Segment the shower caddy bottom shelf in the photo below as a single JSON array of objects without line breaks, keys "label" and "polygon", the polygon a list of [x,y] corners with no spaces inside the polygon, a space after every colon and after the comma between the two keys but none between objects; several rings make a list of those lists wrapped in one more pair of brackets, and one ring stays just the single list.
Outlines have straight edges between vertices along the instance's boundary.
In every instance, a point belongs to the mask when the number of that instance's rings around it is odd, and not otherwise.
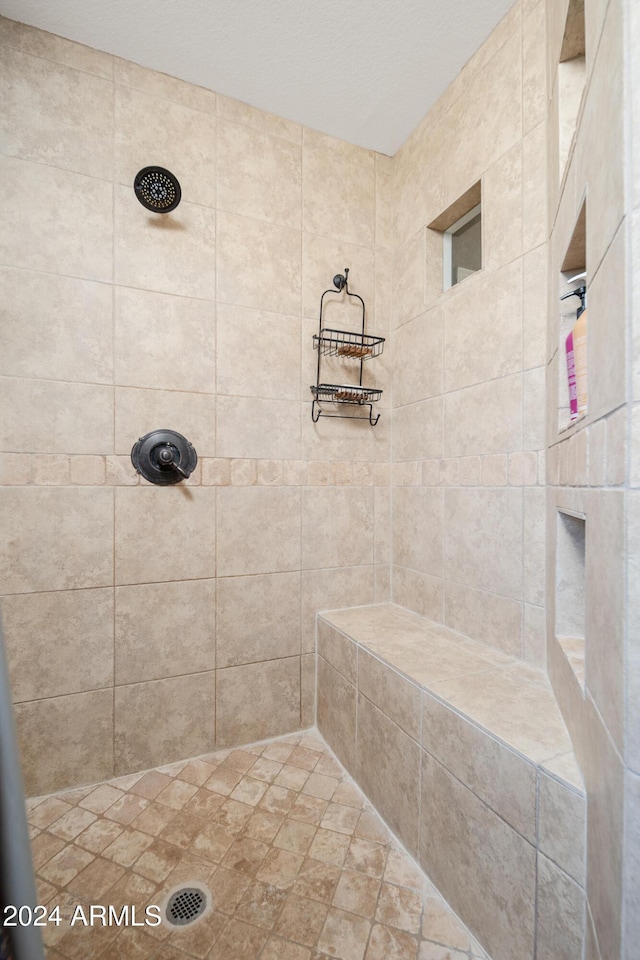
[{"label": "shower caddy bottom shelf", "polygon": [[379,420],[379,414],[374,417],[372,404],[380,399],[383,391],[379,389],[353,385],[342,385],[321,383],[310,387],[312,393],[314,397],[312,408],[312,416],[313,422],[317,422],[320,416],[334,417],[348,419],[363,419],[354,415],[325,412],[319,405],[320,402],[355,405],[369,408],[368,419],[373,426]]}]

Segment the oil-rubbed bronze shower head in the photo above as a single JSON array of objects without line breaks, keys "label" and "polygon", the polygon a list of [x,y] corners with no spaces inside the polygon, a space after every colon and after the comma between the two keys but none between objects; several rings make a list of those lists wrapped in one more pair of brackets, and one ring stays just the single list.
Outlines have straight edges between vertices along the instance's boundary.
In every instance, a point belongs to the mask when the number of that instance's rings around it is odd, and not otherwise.
[{"label": "oil-rubbed bronze shower head", "polygon": [[148,166],[139,171],[134,180],[134,191],[140,203],[147,209],[157,213],[169,213],[177,207],[181,199],[181,188],[177,179],[170,171],[158,166]]}]

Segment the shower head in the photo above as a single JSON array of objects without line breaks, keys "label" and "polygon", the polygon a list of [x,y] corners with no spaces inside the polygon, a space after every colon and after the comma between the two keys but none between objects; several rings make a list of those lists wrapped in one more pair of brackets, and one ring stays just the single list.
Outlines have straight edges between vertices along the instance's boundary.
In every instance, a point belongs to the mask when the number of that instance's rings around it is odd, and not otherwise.
[{"label": "shower head", "polygon": [[158,166],[149,166],[140,170],[134,179],[134,191],[140,203],[147,209],[157,213],[169,213],[177,207],[181,199],[181,188],[177,179],[170,171]]}]

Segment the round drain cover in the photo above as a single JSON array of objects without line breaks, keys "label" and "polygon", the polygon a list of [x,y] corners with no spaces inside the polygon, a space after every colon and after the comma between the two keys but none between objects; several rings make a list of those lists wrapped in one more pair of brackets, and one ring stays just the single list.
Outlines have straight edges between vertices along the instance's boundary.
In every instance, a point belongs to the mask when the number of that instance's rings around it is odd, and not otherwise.
[{"label": "round drain cover", "polygon": [[203,914],[207,906],[207,898],[202,889],[195,887],[184,887],[173,893],[169,898],[166,909],[166,916],[171,925],[182,926],[192,923]]}]

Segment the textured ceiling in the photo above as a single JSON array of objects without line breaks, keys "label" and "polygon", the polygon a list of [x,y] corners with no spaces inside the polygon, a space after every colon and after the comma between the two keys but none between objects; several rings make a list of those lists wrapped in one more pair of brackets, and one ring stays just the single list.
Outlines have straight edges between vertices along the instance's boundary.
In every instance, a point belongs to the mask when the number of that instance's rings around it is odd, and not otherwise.
[{"label": "textured ceiling", "polygon": [[393,155],[511,6],[510,0],[271,0],[0,0],[1,14],[203,86],[367,148]]}]

